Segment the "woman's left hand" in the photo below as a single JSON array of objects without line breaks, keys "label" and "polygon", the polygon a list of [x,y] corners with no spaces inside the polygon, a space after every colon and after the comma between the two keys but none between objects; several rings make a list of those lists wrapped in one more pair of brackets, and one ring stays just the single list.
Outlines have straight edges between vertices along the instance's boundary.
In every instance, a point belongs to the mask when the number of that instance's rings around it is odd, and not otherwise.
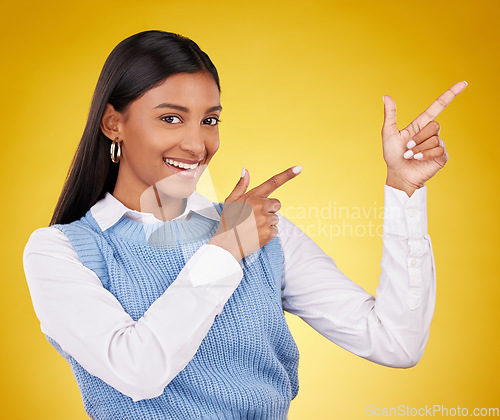
[{"label": "woman's left hand", "polygon": [[410,196],[418,188],[422,187],[426,181],[436,174],[448,162],[448,155],[443,141],[439,137],[440,125],[434,120],[455,97],[467,87],[467,82],[458,82],[443,94],[428,108],[400,132],[397,127],[396,116],[396,105],[393,99],[388,95],[384,95],[384,122],[382,130],[383,153],[387,166],[387,185],[403,190]]}]

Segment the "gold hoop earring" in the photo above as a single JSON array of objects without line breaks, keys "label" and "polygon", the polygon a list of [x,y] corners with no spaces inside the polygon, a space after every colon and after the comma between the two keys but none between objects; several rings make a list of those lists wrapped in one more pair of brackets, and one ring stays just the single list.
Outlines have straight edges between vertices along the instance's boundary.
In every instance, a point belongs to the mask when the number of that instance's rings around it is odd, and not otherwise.
[{"label": "gold hoop earring", "polygon": [[113,163],[117,163],[120,161],[121,155],[121,142],[117,142],[118,138],[117,136],[112,142],[110,149],[110,153],[111,159]]}]

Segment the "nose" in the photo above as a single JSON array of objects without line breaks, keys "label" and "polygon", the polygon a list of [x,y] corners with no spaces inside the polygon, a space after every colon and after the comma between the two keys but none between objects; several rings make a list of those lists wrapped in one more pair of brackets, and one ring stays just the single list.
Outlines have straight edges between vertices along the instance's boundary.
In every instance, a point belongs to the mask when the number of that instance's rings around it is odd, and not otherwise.
[{"label": "nose", "polygon": [[201,126],[194,126],[186,130],[183,137],[182,141],[179,143],[179,147],[184,151],[193,155],[197,157],[204,157],[205,153],[205,137]]}]

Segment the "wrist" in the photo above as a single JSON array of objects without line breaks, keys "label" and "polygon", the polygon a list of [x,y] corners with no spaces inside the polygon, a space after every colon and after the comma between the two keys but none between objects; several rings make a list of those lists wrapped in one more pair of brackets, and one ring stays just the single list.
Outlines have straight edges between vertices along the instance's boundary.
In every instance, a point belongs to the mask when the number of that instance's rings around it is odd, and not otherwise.
[{"label": "wrist", "polygon": [[208,243],[214,245],[218,246],[226,250],[232,254],[235,259],[239,262],[242,258],[236,238],[232,230],[224,232],[215,234]]},{"label": "wrist", "polygon": [[409,182],[406,180],[396,175],[389,171],[388,170],[386,181],[386,185],[396,189],[404,191],[410,198],[414,191],[423,186],[422,185],[418,186]]}]

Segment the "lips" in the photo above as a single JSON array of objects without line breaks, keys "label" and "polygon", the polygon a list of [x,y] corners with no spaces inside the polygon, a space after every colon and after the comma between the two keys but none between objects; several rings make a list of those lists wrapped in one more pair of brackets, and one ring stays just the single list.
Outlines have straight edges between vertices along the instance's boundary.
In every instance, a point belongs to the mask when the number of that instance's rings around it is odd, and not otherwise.
[{"label": "lips", "polygon": [[187,163],[179,162],[179,161],[167,158],[163,158],[164,162],[165,162],[171,166],[185,170],[191,170],[195,169],[198,165],[198,163]]},{"label": "lips", "polygon": [[199,167],[198,163],[201,161],[191,161],[184,159],[172,159],[164,156],[163,160],[166,166],[177,175],[187,178],[195,178],[197,171]]}]

